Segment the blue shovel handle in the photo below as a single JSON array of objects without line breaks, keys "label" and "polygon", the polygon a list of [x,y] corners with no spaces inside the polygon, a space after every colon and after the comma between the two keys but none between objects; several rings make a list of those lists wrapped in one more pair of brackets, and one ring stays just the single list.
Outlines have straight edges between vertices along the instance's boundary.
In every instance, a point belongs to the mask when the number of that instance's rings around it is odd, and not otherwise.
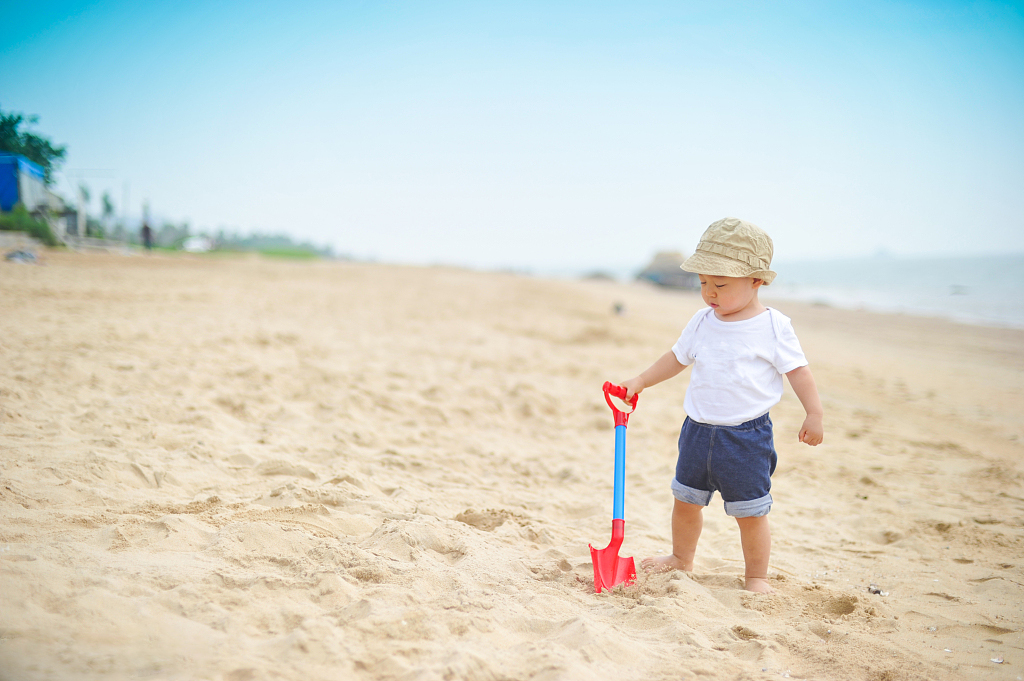
[{"label": "blue shovel handle", "polygon": [[613,519],[624,519],[624,498],[625,476],[625,454],[626,424],[615,426],[615,453],[614,476],[613,507]]}]

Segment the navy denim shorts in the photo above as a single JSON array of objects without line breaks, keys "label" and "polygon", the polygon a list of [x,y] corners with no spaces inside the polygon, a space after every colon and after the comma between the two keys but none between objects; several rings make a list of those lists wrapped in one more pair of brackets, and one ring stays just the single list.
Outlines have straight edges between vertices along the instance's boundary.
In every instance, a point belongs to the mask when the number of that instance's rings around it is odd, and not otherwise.
[{"label": "navy denim shorts", "polygon": [[675,498],[683,502],[704,506],[709,504],[715,490],[723,497],[726,514],[735,517],[753,517],[767,515],[772,504],[770,475],[775,471],[777,456],[773,443],[772,423],[767,413],[758,418],[736,426],[719,426],[696,422],[687,417],[682,427],[679,440],[679,455],[672,490]]}]

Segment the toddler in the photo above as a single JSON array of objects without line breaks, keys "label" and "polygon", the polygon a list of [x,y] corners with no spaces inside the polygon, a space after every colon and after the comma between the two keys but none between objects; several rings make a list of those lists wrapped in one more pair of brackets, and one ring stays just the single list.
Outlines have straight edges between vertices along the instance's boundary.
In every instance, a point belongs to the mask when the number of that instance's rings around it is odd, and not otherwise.
[{"label": "toddler", "polygon": [[623,383],[627,398],[674,376],[692,364],[693,370],[684,403],[687,416],[680,433],[676,471],[671,487],[675,498],[672,519],[672,555],[644,559],[640,566],[647,571],[692,570],[696,546],[702,527],[702,512],[716,490],[722,495],[726,513],[737,518],[745,564],[745,589],[757,592],[772,592],[767,579],[771,540],[767,515],[771,506],[770,479],[777,462],[769,410],[781,400],[785,374],[807,413],[797,439],[814,447],[823,441],[823,411],[813,376],[788,317],[759,303],[758,288],[770,284],[777,274],[769,269],[774,250],[770,237],[757,226],[732,217],[712,223],[702,236],[695,253],[680,268],[698,274],[702,298],[708,306],[692,316],[675,345],[643,373]]}]

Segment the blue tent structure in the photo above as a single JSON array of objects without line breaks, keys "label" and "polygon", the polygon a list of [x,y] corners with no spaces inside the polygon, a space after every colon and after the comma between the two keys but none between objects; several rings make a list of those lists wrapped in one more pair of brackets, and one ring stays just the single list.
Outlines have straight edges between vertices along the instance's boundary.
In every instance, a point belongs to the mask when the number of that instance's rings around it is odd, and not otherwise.
[{"label": "blue tent structure", "polygon": [[0,210],[9,211],[13,209],[14,205],[21,202],[30,212],[47,205],[47,198],[48,194],[45,183],[45,175],[42,167],[23,156],[6,152],[0,152]]}]

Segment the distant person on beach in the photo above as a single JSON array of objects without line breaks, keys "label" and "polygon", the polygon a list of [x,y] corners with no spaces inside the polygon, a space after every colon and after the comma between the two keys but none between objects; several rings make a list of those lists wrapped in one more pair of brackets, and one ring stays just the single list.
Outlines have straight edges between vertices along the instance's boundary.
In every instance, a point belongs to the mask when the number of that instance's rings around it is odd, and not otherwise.
[{"label": "distant person on beach", "polygon": [[702,298],[708,307],[696,312],[673,347],[644,372],[622,383],[628,400],[641,391],[673,377],[692,364],[693,371],[684,401],[687,416],[680,432],[676,473],[671,485],[675,499],[672,517],[672,554],[644,559],[640,566],[648,572],[691,571],[703,520],[702,513],[716,490],[722,495],[726,513],[737,519],[745,563],[745,589],[757,592],[772,592],[767,580],[771,540],[767,515],[771,508],[770,479],[777,461],[769,410],[781,400],[785,374],[807,413],[797,439],[814,447],[823,441],[823,409],[813,377],[789,318],[759,302],[758,288],[770,284],[777,274],[769,269],[774,250],[770,237],[757,226],[731,217],[712,223],[702,236],[696,251],[680,268],[698,274]]},{"label": "distant person on beach", "polygon": [[141,230],[141,236],[143,244],[147,251],[152,249],[152,230],[149,225],[147,221],[143,221],[143,224]]}]

